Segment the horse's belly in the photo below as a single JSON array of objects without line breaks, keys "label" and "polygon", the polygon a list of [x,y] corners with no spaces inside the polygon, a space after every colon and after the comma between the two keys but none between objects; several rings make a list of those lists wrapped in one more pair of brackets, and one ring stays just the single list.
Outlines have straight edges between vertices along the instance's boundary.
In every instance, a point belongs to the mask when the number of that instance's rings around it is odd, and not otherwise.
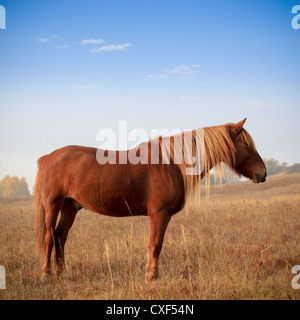
[{"label": "horse's belly", "polygon": [[103,195],[95,201],[89,201],[83,206],[87,209],[94,212],[105,215],[110,216],[121,217],[143,215],[147,215],[147,207],[145,202],[141,198],[137,199],[131,196],[127,196],[125,194],[121,196],[112,196],[114,195],[107,196]]}]

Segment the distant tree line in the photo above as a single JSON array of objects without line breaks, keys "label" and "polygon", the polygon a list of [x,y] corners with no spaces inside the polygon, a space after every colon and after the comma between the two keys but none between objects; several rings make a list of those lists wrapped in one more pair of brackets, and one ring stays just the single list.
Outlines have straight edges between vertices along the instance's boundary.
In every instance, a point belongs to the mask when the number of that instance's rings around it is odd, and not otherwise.
[{"label": "distant tree line", "polygon": [[280,163],[279,162],[279,161],[272,158],[268,159],[263,159],[267,169],[267,172],[268,176],[277,174],[281,173],[290,174],[295,173],[299,173],[300,171],[300,163],[296,163],[290,166],[288,166],[286,162]]},{"label": "distant tree line", "polygon": [[11,177],[7,174],[0,182],[0,198],[5,198],[18,197],[31,195],[28,189],[28,184],[24,178],[19,179],[19,178],[15,176]]}]

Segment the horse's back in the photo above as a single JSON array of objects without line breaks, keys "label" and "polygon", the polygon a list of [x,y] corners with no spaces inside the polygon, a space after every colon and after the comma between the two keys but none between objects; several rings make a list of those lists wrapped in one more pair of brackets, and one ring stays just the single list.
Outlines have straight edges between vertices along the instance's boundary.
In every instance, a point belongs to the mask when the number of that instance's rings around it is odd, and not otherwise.
[{"label": "horse's back", "polygon": [[69,159],[73,158],[74,160],[78,158],[80,155],[85,154],[95,155],[97,150],[96,148],[80,146],[72,145],[68,146],[66,146],[59,149],[57,149],[49,154],[45,155],[38,159],[38,167],[42,166],[45,162],[49,164],[51,161],[51,164],[58,162],[62,163],[63,160]]}]

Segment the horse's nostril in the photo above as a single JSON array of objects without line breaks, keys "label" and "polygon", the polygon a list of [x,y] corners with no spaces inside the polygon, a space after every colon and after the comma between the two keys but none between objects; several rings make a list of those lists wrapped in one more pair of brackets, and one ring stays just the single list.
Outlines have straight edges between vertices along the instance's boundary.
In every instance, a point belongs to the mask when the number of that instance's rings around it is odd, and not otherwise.
[{"label": "horse's nostril", "polygon": [[266,180],[266,172],[264,178],[261,174],[257,173],[256,172],[255,176],[258,183],[265,182]]},{"label": "horse's nostril", "polygon": [[261,174],[257,173],[256,172],[255,176],[257,180],[258,183],[263,182],[267,181],[266,180],[266,172],[264,178]]},{"label": "horse's nostril", "polygon": [[258,173],[256,173],[255,176],[257,180],[258,183],[261,182],[262,178],[260,174]]}]

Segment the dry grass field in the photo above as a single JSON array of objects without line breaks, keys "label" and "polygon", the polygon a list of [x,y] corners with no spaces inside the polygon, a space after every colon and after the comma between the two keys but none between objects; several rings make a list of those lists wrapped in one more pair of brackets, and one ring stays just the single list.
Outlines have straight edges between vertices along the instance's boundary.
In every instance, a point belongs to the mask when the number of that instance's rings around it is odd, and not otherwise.
[{"label": "dry grass field", "polygon": [[147,285],[144,280],[147,252],[149,221],[147,217],[120,218],[104,217],[84,210],[80,211],[70,232],[66,248],[66,260],[71,279],[66,280],[53,278],[49,283],[40,283],[40,267],[35,250],[34,233],[34,218],[33,199],[1,200],[0,205],[0,264],[7,268],[6,290],[0,290],[0,299],[243,299],[300,299],[300,290],[294,290],[290,284],[294,275],[291,272],[293,265],[300,265],[300,174],[270,177],[265,184],[255,185],[249,182],[219,187],[212,187],[209,201],[205,202],[205,195],[201,199],[201,208],[191,212],[181,212],[173,217],[168,228],[160,260],[160,281]]}]

